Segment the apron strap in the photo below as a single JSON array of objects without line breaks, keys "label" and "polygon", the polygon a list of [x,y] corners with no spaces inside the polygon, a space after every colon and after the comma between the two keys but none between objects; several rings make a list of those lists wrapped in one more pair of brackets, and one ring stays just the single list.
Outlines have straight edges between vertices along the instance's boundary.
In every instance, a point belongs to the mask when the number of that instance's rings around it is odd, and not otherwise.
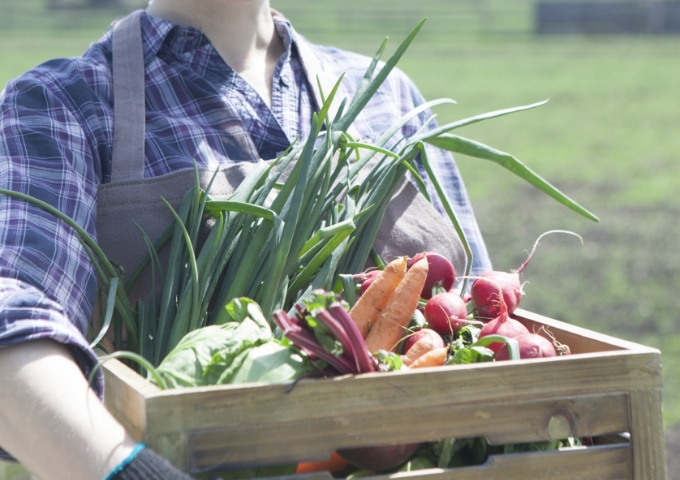
[{"label": "apron strap", "polygon": [[114,128],[111,183],[140,179],[144,178],[145,140],[145,70],[141,27],[140,20],[143,10],[138,10],[117,22],[113,30],[113,85],[114,107]]}]

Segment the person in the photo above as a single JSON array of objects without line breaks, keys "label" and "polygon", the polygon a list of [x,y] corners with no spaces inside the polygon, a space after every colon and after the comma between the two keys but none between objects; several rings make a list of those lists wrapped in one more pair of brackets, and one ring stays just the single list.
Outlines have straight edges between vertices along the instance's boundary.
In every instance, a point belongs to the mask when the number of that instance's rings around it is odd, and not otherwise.
[{"label": "person", "polygon": [[[222,167],[276,157],[298,136],[307,137],[313,112],[318,108],[314,79],[309,76],[308,62],[316,61],[333,80],[344,74],[343,95],[354,93],[371,59],[335,48],[312,45],[296,33],[284,16],[273,14],[268,0],[154,0],[138,18],[139,66],[122,66],[119,83],[141,71],[142,97],[124,97],[126,88],[114,86],[116,51],[113,27],[80,58],[52,60],[9,82],[0,97],[0,188],[24,192],[54,205],[95,236],[98,231],[103,189],[117,182],[151,182],[193,168],[193,159],[202,167]],[[96,274],[75,233],[48,213],[13,198],[0,196],[0,447],[42,479],[95,480],[105,478],[186,478],[141,444],[137,444],[100,402],[103,386],[99,375],[91,388],[86,378],[98,360],[86,341],[97,283]],[[363,140],[371,143],[404,114],[424,101],[407,76],[396,69],[354,124]],[[490,262],[455,163],[448,153],[432,148],[432,162],[456,208],[475,255],[473,274],[490,269]],[[141,162],[136,173],[117,165],[122,153],[135,146],[127,135],[141,138]],[[393,142],[428,126],[429,116],[424,113],[406,125]],[[141,124],[126,118],[131,114],[141,115]]]}]

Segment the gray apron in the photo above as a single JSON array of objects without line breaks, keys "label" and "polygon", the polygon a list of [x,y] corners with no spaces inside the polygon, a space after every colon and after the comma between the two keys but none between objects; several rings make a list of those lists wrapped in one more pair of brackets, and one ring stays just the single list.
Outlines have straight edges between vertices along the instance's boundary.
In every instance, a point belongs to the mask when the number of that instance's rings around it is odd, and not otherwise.
[{"label": "gray apron", "polygon": [[[194,170],[188,169],[153,178],[144,178],[145,156],[145,75],[140,17],[143,11],[137,11],[118,22],[113,30],[113,65],[114,127],[111,182],[99,187],[97,199],[97,232],[100,246],[107,255],[130,273],[147,251],[143,237],[134,225],[133,220],[142,226],[151,239],[155,240],[174,219],[162,201],[163,196],[176,210],[187,191],[194,186]],[[457,271],[462,273],[464,265],[464,252],[455,232],[409,181],[405,181],[393,199],[384,217],[375,244],[376,251],[386,261],[398,256],[412,256],[421,251],[435,251],[451,259]],[[257,150],[246,130],[235,141],[241,142],[242,150],[252,152],[254,157],[220,170],[211,188],[210,197],[223,201],[234,191],[254,165],[252,158],[257,158]],[[321,105],[319,89],[315,80],[317,76],[327,93],[335,82],[330,82],[306,40],[293,33],[309,85],[313,88],[317,106]],[[149,267],[139,278],[131,294],[132,306],[140,298],[147,298],[151,292],[151,275]],[[204,189],[214,174],[214,170],[199,169],[200,183]]]}]

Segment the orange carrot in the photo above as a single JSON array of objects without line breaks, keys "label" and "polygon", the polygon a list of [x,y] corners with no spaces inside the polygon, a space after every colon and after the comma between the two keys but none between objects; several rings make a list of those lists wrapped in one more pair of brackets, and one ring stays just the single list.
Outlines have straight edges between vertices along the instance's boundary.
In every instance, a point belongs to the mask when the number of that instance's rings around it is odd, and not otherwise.
[{"label": "orange carrot", "polygon": [[329,460],[325,461],[311,462],[303,462],[299,463],[295,474],[303,474],[328,471],[332,473],[342,471],[349,465],[337,452],[333,452]]},{"label": "orange carrot", "polygon": [[402,357],[404,365],[409,366],[419,358],[430,351],[443,347],[444,343],[440,336],[435,337],[430,335],[426,335],[419,339]]},{"label": "orange carrot", "polygon": [[426,353],[413,362],[410,366],[411,369],[428,367],[441,366],[445,363],[448,353],[449,347],[444,347],[433,350]]},{"label": "orange carrot", "polygon": [[405,276],[407,264],[406,257],[402,257],[390,262],[381,273],[358,300],[350,311],[349,314],[357,326],[363,338],[366,338],[368,332],[378,317],[385,307],[390,297]]},{"label": "orange carrot", "polygon": [[382,312],[378,317],[366,338],[366,344],[370,352],[381,350],[394,351],[402,337],[417,307],[424,284],[427,277],[428,267],[428,260],[424,258],[410,268],[391,296]]}]

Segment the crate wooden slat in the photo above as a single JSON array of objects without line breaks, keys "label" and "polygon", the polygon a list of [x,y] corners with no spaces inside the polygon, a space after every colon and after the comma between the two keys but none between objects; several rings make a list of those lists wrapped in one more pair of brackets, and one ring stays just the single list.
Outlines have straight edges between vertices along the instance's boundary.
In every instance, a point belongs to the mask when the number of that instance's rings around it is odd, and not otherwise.
[{"label": "crate wooden slat", "polygon": [[[535,478],[623,478],[653,480],[666,478],[661,402],[661,352],[520,310],[515,316],[534,332],[545,327],[559,341],[570,346],[572,356],[516,362],[501,362],[301,381],[287,394],[287,385],[231,385],[168,391],[161,391],[118,362],[106,363],[106,405],[128,430],[188,472],[196,473],[220,466],[241,467],[272,465],[327,458],[331,451],[339,448],[419,442],[450,438],[485,437],[494,445],[631,432],[631,445],[553,452],[549,455],[497,456],[483,466],[426,473],[428,480],[467,478],[521,478],[501,475],[521,468],[535,468],[543,473]],[[565,476],[564,467],[586,468],[581,476]],[[464,477],[457,476],[463,470],[471,472]]]}]

